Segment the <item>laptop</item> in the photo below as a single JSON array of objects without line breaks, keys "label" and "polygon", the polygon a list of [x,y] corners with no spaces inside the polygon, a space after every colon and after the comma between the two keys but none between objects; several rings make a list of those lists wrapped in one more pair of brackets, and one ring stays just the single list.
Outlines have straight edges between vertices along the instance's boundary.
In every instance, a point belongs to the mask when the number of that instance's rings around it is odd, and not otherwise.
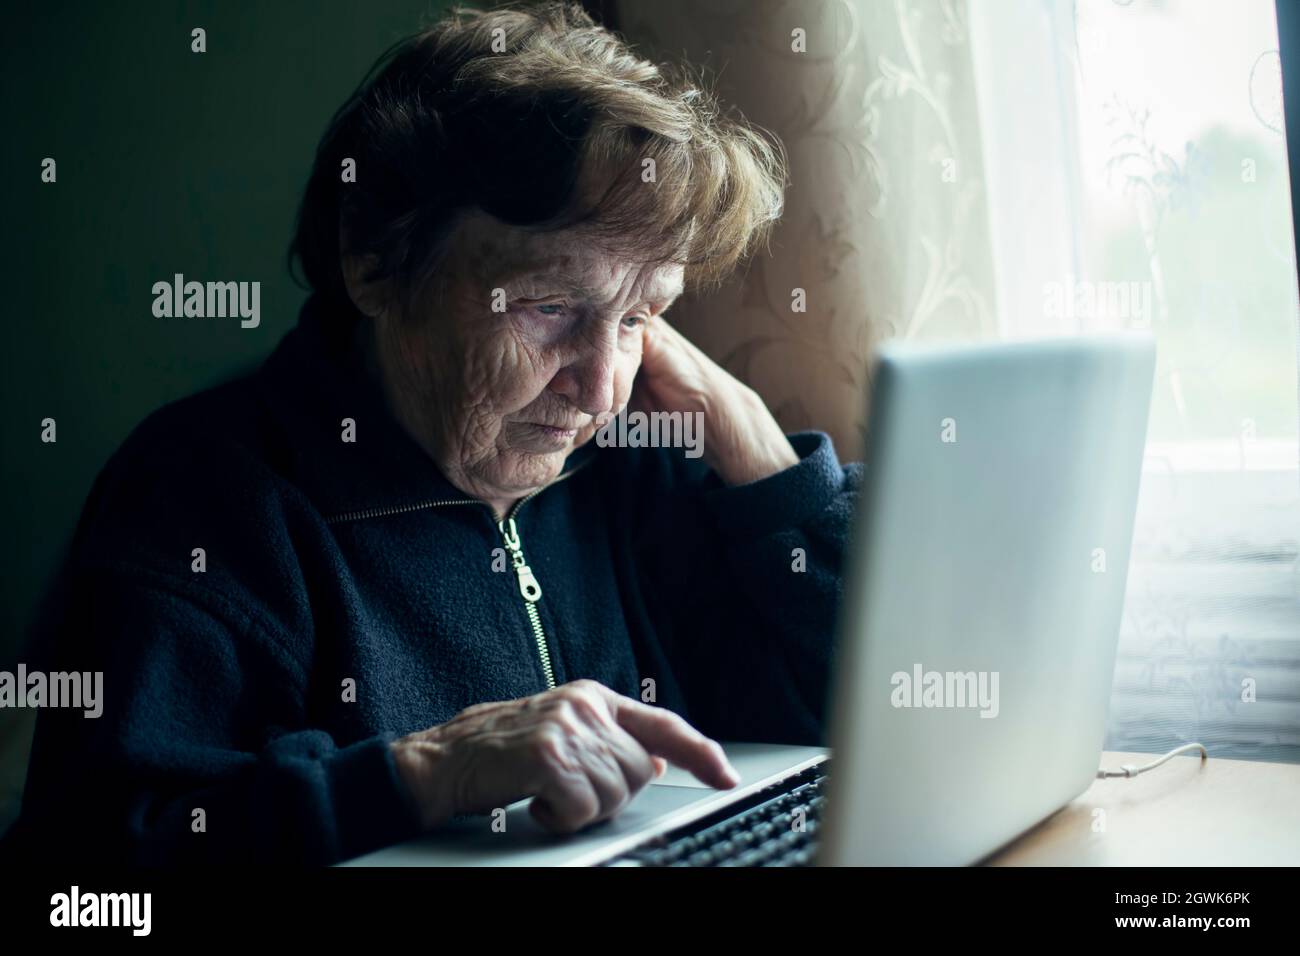
[{"label": "laptop", "polygon": [[865,477],[845,573],[826,748],[742,743],[723,744],[742,781],[733,790],[715,791],[675,768],[644,789],[619,816],[572,836],[551,835],[530,818],[526,799],[507,807],[504,831],[487,817],[466,817],[419,839],[354,859],[343,865],[582,865],[663,866],[960,865],[979,862],[1072,800],[1089,786],[1099,767],[1110,695],[1154,370],[1154,345],[1149,335],[1121,335],[960,346],[885,345],[876,352],[871,388]]}]

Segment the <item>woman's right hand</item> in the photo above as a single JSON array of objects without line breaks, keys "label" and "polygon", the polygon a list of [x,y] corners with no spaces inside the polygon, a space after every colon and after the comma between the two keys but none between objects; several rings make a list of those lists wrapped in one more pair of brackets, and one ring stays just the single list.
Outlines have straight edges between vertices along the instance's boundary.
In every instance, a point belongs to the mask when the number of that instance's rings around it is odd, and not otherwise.
[{"label": "woman's right hand", "polygon": [[662,775],[666,761],[689,771],[705,784],[726,790],[741,781],[718,744],[698,732],[676,713],[633,700],[591,680],[578,680],[527,698],[474,705],[447,722],[392,742],[397,769],[418,808],[424,829],[436,828],[456,815],[486,813],[531,796],[530,812],[541,825],[554,832],[569,833],[617,815],[650,780]]}]

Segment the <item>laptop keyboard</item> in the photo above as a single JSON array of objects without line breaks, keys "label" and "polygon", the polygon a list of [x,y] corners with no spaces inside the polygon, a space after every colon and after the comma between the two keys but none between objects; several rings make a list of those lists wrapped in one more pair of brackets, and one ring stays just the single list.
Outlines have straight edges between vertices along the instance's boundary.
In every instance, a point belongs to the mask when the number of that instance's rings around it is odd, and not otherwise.
[{"label": "laptop keyboard", "polygon": [[806,866],[812,863],[826,800],[825,789],[831,764],[828,759],[701,819],[655,837],[628,852],[604,862],[604,866],[699,867],[722,866]]}]

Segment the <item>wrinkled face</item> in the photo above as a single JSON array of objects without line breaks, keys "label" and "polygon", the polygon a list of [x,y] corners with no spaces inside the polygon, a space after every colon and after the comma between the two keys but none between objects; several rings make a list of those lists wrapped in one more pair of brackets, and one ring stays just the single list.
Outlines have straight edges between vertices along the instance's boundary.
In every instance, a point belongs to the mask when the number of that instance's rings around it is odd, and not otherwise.
[{"label": "wrinkled face", "polygon": [[557,477],[568,454],[592,437],[606,416],[619,413],[628,401],[640,361],[646,316],[661,314],[682,291],[682,266],[630,262],[604,253],[578,229],[539,235],[506,225],[480,212],[462,217],[440,267],[441,289],[413,308],[405,321],[391,309],[374,316],[376,356],[390,406],[451,482],[467,494],[490,502],[502,513],[509,503]]}]

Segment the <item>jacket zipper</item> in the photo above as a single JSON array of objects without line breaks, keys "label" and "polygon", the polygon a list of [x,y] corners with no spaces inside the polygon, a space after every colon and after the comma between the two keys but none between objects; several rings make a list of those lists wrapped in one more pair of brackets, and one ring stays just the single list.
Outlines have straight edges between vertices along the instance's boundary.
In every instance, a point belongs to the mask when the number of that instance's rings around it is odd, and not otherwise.
[{"label": "jacket zipper", "polygon": [[536,605],[542,595],[541,586],[527,563],[523,553],[521,540],[514,517],[524,505],[543,490],[565,479],[592,461],[592,457],[558,476],[553,482],[528,494],[515,503],[504,518],[498,522],[498,527],[516,573],[520,592],[524,602],[524,608],[529,620],[548,690],[556,687],[548,640],[540,619],[540,615]]},{"label": "jacket zipper", "polygon": [[[524,558],[515,517],[522,507],[539,493],[569,477],[591,462],[593,455],[560,475],[552,482],[531,492],[515,503],[497,525],[517,576],[519,588],[533,635],[548,690],[556,686],[548,642],[536,605],[542,594],[542,588]],[[330,524],[348,521],[390,516],[449,505],[486,504],[476,498],[435,500],[413,505],[355,511],[332,516],[326,520]]]},{"label": "jacket zipper", "polygon": [[547,639],[535,603],[543,596],[540,585],[526,562],[514,517],[506,517],[498,525],[518,578],[519,589],[524,601],[524,607],[530,623],[548,690],[556,687]]}]

